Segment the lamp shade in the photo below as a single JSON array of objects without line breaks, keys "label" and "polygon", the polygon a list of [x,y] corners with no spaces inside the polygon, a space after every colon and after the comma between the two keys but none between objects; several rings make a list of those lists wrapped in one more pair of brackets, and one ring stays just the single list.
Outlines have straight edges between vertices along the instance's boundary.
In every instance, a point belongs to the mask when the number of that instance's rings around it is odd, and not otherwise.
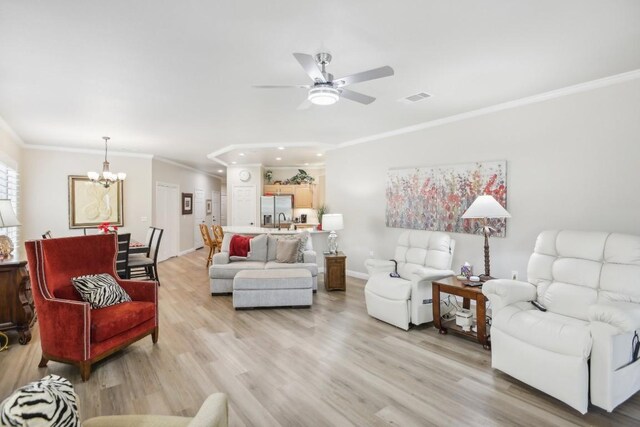
[{"label": "lamp shade", "polygon": [[10,200],[8,199],[0,199],[0,227],[6,227],[19,226],[21,225],[18,220]]},{"label": "lamp shade", "polygon": [[511,216],[495,199],[492,195],[481,195],[472,203],[462,216],[463,219],[472,218],[510,218]]},{"label": "lamp shade", "polygon": [[335,231],[343,229],[343,214],[324,214],[321,221],[322,223],[322,228],[325,230]]}]

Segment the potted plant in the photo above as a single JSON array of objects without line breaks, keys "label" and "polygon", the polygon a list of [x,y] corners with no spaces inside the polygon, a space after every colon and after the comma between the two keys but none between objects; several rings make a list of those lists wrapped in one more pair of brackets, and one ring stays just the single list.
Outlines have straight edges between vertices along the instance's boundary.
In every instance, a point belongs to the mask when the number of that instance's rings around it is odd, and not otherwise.
[{"label": "potted plant", "polygon": [[317,208],[316,211],[319,224],[318,225],[317,230],[320,231],[322,230],[322,216],[326,213],[328,213],[328,207],[324,204],[323,204]]}]

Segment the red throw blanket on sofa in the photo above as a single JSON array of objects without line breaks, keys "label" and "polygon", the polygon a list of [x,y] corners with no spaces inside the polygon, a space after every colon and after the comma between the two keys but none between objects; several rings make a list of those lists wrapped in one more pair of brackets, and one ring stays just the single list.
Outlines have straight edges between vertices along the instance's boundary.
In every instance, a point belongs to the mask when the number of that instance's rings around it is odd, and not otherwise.
[{"label": "red throw blanket on sofa", "polygon": [[250,240],[253,238],[249,236],[233,235],[231,239],[230,244],[229,255],[232,256],[247,257],[248,253],[250,249]]}]

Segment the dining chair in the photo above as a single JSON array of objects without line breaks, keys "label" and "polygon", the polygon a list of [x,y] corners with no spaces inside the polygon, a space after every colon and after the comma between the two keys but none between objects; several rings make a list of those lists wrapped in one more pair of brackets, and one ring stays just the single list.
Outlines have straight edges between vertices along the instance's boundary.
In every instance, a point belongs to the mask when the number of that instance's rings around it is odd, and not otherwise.
[{"label": "dining chair", "polygon": [[212,226],[214,237],[214,242],[215,244],[214,253],[219,252],[221,252],[223,237],[224,239],[224,232],[222,226],[218,225],[214,225]]},{"label": "dining chair", "polygon": [[46,232],[42,234],[42,238],[45,239],[51,239],[52,237],[51,231],[49,230],[46,231]]},{"label": "dining chair", "polygon": [[116,261],[116,272],[121,279],[128,279],[129,248],[130,245],[131,235],[130,233],[117,234],[118,251]]},{"label": "dining chair", "polygon": [[212,238],[207,225],[203,223],[198,225],[199,226],[203,240],[204,245],[209,248],[209,251],[207,259],[206,266],[208,268],[212,261],[213,254],[216,247],[215,241]]},{"label": "dining chair", "polygon": [[159,286],[160,283],[158,275],[157,262],[160,244],[163,233],[163,229],[153,227],[152,237],[149,246],[149,255],[145,257],[141,256],[129,257],[129,261],[127,269],[128,273],[128,277],[133,278],[142,277],[157,281]]}]

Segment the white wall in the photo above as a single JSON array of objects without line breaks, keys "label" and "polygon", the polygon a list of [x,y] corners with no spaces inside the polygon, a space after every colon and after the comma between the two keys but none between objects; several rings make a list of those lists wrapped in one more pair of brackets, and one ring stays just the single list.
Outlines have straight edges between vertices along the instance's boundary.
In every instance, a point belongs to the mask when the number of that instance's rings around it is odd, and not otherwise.
[{"label": "white wall", "polygon": [[[508,205],[512,218],[508,221],[506,238],[491,238],[492,274],[497,277],[509,277],[512,270],[518,270],[521,278],[526,278],[526,265],[538,232],[548,229],[602,230],[640,234],[640,79],[494,113],[381,140],[330,151],[326,161],[327,185],[327,202],[333,212],[344,213],[345,229],[339,232],[339,245],[348,257],[348,270],[365,272],[364,261],[372,250],[377,258],[392,258],[396,239],[402,230],[387,228],[385,224],[385,197],[386,175],[389,168],[448,164],[503,159],[507,161]],[[479,235],[454,234],[457,244],[453,268],[458,270],[461,263],[469,260],[479,272],[483,271],[483,240]]]},{"label": "white wall", "polygon": [[[83,234],[83,230],[69,229],[68,190],[68,175],[86,175],[87,171],[101,171],[104,158],[102,154],[95,154],[27,148],[23,150],[21,180],[22,215],[23,229],[22,240],[41,238],[43,232],[51,230],[53,236],[57,237]],[[126,172],[127,177],[123,185],[124,223],[123,232],[130,232],[133,239],[144,241],[147,228],[152,224],[151,197],[151,158],[122,156],[109,153],[109,159],[112,172]]]},{"label": "white wall", "polygon": [[[194,193],[195,189],[199,189],[204,190],[205,200],[211,199],[212,191],[220,191],[221,187],[221,181],[211,175],[161,160],[154,159],[152,170],[152,187],[150,191],[152,194],[152,209],[155,215],[155,187],[157,182],[175,184],[179,186],[179,195],[181,198],[181,193]],[[194,237],[195,223],[195,215],[182,215],[180,211],[180,252],[189,251],[195,247]],[[211,213],[205,219],[208,225],[212,223]],[[181,206],[181,199],[178,205]]]}]

